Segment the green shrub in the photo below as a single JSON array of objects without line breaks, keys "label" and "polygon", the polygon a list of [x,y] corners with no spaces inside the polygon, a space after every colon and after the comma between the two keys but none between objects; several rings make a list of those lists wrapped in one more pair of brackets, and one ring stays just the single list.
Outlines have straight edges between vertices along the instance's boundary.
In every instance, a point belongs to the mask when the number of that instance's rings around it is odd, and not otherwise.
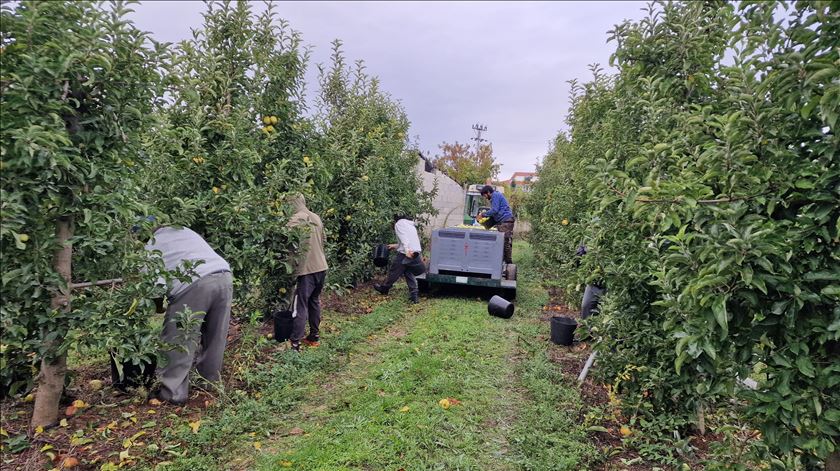
[{"label": "green shrub", "polygon": [[[810,466],[836,451],[840,420],[838,344],[840,337],[840,259],[837,246],[840,241],[840,174],[836,128],[840,102],[836,41],[840,20],[836,4],[799,2],[785,10],[785,21],[773,16],[781,4],[744,2],[738,6],[711,3],[659,4],[639,23],[626,22],[614,29],[616,77],[606,77],[596,71],[594,81],[574,89],[568,141],[562,135],[542,166],[531,207],[535,245],[570,296],[573,288],[603,277],[609,291],[601,313],[593,322],[605,360],[599,370],[613,379],[631,365],[640,367],[622,382],[621,392],[634,404],[643,397],[653,405],[648,414],[672,413],[695,419],[697,410],[735,396],[745,401],[745,415],[759,428],[778,468]],[[740,386],[739,380],[752,376],[761,379],[755,392]],[[591,252],[578,262],[573,255],[574,247],[583,242]]]}]

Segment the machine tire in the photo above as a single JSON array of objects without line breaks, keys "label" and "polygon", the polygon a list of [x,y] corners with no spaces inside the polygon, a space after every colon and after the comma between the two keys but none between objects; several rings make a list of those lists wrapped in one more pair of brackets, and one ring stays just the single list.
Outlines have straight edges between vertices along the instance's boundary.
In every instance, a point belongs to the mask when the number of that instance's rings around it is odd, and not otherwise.
[{"label": "machine tire", "polygon": [[424,279],[418,279],[417,282],[419,291],[423,293],[428,293],[430,290],[430,286],[428,280]]},{"label": "machine tire", "polygon": [[516,295],[517,291],[516,288],[504,288],[500,289],[500,296],[506,300],[510,302],[512,302],[516,299]]}]

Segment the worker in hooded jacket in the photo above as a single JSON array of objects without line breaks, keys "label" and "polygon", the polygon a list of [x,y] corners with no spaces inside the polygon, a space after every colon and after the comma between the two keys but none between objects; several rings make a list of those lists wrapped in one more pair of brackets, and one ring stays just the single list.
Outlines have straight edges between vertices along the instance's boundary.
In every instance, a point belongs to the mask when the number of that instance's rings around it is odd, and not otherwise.
[{"label": "worker in hooded jacket", "polygon": [[[293,301],[293,325],[291,339],[291,345],[294,350],[300,351],[301,342],[311,347],[317,347],[319,343],[319,329],[321,317],[320,295],[324,286],[328,267],[324,249],[325,237],[323,225],[320,217],[308,209],[303,195],[295,194],[287,200],[295,211],[288,223],[288,227],[301,228],[304,234],[295,268],[295,274],[297,278]],[[309,326],[309,334],[305,335],[307,322]]]}]

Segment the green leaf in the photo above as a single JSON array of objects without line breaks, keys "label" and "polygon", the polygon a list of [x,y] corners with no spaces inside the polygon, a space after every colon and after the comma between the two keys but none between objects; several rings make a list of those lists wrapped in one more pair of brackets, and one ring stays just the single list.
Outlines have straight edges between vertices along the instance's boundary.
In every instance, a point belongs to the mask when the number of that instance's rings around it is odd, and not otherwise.
[{"label": "green leaf", "polygon": [[813,189],[815,188],[815,184],[810,180],[804,179],[799,179],[795,182],[794,186],[797,188],[802,189]]},{"label": "green leaf", "polygon": [[777,353],[774,353],[771,358],[774,360],[777,365],[789,368],[793,367],[792,366],[792,364],[784,357]]},{"label": "green leaf", "polygon": [[676,354],[680,356],[683,352],[685,346],[689,341],[693,339],[693,337],[689,336],[686,335],[679,339],[676,345]]},{"label": "green leaf", "polygon": [[830,285],[825,287],[820,291],[822,295],[835,296],[840,295],[840,285]]},{"label": "green leaf", "polygon": [[767,290],[766,285],[764,279],[764,277],[760,276],[754,276],[752,282],[753,280],[753,285],[766,295],[767,294]]},{"label": "green leaf", "polygon": [[834,272],[820,271],[822,272],[812,272],[806,273],[803,277],[804,280],[809,281],[829,281],[840,280],[840,273]]},{"label": "green leaf", "polygon": [[804,105],[800,111],[800,114],[802,118],[808,118],[810,115],[815,106],[819,103],[817,99],[813,98],[811,100]]},{"label": "green leaf", "polygon": [[752,268],[748,266],[744,266],[741,270],[741,276],[745,284],[750,285],[751,285],[753,277],[753,272]]},{"label": "green leaf", "polygon": [[824,80],[830,78],[837,73],[837,69],[833,67],[826,67],[816,72],[808,77],[805,81],[806,86],[814,82],[818,83]]},{"label": "green leaf", "polygon": [[683,364],[688,357],[687,353],[683,352],[675,359],[675,363],[674,364],[676,372],[679,375]]},{"label": "green leaf", "polygon": [[814,378],[816,374],[813,364],[808,356],[799,356],[796,361],[796,365],[799,371],[804,375],[811,378]]}]

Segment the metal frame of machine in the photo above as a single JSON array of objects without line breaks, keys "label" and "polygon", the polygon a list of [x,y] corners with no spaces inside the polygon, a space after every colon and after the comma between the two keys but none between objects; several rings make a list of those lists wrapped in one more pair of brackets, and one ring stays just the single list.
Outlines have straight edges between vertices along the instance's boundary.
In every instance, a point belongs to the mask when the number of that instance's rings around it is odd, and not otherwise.
[{"label": "metal frame of machine", "polygon": [[467,285],[501,290],[504,297],[508,299],[516,298],[516,265],[503,263],[504,234],[494,230],[486,230],[480,227],[470,228],[457,227],[452,228],[437,229],[432,232],[431,253],[427,273],[417,277],[421,288],[428,289],[435,285]]}]

